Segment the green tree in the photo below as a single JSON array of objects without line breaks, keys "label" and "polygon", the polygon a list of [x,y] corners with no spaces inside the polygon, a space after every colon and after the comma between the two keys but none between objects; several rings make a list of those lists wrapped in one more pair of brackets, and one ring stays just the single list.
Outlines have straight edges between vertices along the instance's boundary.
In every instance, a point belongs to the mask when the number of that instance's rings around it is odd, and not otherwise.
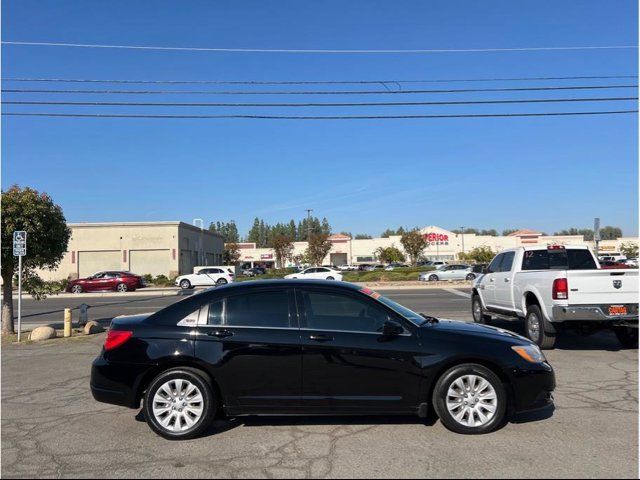
[{"label": "green tree", "polygon": [[294,248],[294,246],[291,238],[285,235],[280,234],[271,239],[270,247],[274,250],[277,268],[285,268],[285,260],[290,259]]},{"label": "green tree", "polygon": [[233,242],[229,243],[225,243],[223,253],[223,261],[225,265],[235,265],[239,260],[241,255],[239,247],[237,243]]},{"label": "green tree", "polygon": [[480,246],[474,248],[468,252],[465,253],[461,252],[458,255],[460,259],[464,261],[473,261],[477,263],[488,263],[494,258],[495,254],[490,247],[486,246]]},{"label": "green tree", "polygon": [[415,266],[427,245],[427,240],[417,229],[403,234],[401,238],[401,243],[404,249],[408,254],[411,264]]},{"label": "green tree", "polygon": [[617,227],[610,226],[606,226],[600,229],[600,236],[601,240],[615,240],[622,237],[623,235],[621,228]]},{"label": "green tree", "polygon": [[582,235],[586,241],[592,241],[594,238],[594,233],[592,229],[580,229],[573,227],[569,229],[565,229],[554,233],[554,235],[561,236],[575,236]]},{"label": "green tree", "polygon": [[356,240],[368,239],[372,239],[372,236],[368,234],[356,234],[355,237]]},{"label": "green tree", "polygon": [[482,229],[484,230],[480,230],[479,235],[484,236],[496,236],[498,235],[496,230],[494,229]]},{"label": "green tree", "polygon": [[504,236],[508,236],[513,233],[519,230],[517,229],[515,229],[511,228],[513,229],[505,229],[502,231],[502,235]]},{"label": "green tree", "polygon": [[308,247],[305,253],[305,256],[308,262],[312,265],[321,265],[324,259],[331,249],[332,245],[328,239],[328,235],[320,233],[321,234],[312,234],[308,242]]},{"label": "green tree", "polygon": [[405,257],[401,250],[394,246],[388,247],[380,247],[376,249],[375,253],[379,261],[387,264],[391,263],[404,262]]},{"label": "green tree", "polygon": [[622,254],[628,258],[637,258],[638,256],[638,243],[632,242],[625,242],[620,246],[620,250]]},{"label": "green tree", "polygon": [[[27,232],[27,254],[23,259],[23,271],[26,277],[33,279],[37,276],[34,270],[46,268],[52,269],[57,267],[65,254],[71,234],[61,207],[55,204],[49,195],[27,187],[12,186],[2,194],[2,256],[1,275],[3,283],[2,314],[2,335],[14,333],[12,291],[13,276],[16,272],[18,263],[11,249],[13,232],[21,229]],[[32,294],[37,294],[36,289],[40,282],[36,280],[25,284],[25,290]]]},{"label": "green tree", "polygon": [[209,230],[215,233],[222,235],[224,242],[229,243],[238,243],[240,240],[238,230],[234,220],[229,221],[231,222],[222,222],[218,221],[214,223],[212,222],[209,227]]}]

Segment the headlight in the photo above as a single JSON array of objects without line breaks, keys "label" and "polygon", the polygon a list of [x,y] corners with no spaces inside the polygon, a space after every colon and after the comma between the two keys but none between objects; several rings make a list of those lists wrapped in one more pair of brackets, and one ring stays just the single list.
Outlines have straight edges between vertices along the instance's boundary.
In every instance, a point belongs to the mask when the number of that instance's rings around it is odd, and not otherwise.
[{"label": "headlight", "polygon": [[513,351],[527,361],[533,363],[542,363],[546,361],[546,358],[538,346],[532,345],[527,346],[516,346],[512,347]]}]

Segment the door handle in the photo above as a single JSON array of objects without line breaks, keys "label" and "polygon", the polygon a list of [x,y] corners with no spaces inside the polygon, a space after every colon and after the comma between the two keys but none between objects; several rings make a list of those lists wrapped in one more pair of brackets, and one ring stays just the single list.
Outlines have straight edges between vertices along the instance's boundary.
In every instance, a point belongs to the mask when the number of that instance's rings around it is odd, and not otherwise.
[{"label": "door handle", "polygon": [[215,331],[208,332],[207,335],[219,338],[223,338],[230,337],[234,335],[233,332],[226,330],[213,330]]},{"label": "door handle", "polygon": [[504,282],[508,282],[506,283],[510,282],[510,279],[508,278],[506,278],[505,277]]},{"label": "door handle", "polygon": [[309,338],[310,340],[318,342],[322,342],[333,341],[334,339],[335,338],[325,335],[311,335]]}]

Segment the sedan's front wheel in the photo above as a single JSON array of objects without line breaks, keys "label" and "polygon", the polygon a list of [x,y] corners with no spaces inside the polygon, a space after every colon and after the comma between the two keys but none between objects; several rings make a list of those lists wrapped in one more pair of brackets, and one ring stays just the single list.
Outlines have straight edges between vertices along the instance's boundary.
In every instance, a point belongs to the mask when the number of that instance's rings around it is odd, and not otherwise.
[{"label": "sedan's front wheel", "polygon": [[183,290],[190,289],[191,287],[191,283],[189,282],[190,281],[185,279],[181,281],[180,282],[180,286]]},{"label": "sedan's front wheel", "polygon": [[172,440],[181,440],[193,438],[201,434],[212,422],[216,409],[216,401],[211,387],[208,381],[196,370],[185,368],[178,368],[161,373],[151,383],[145,395],[143,408],[146,421],[152,430],[164,438]]},{"label": "sedan's front wheel", "polygon": [[221,278],[216,281],[216,285],[221,286],[226,285],[228,283],[226,279],[225,278]]},{"label": "sedan's front wheel", "polygon": [[442,422],[448,429],[457,433],[468,434],[481,434],[493,431],[502,426],[506,418],[507,406],[507,397],[504,386],[496,374],[484,366],[477,364],[463,364],[451,368],[441,376],[436,385],[433,396],[433,403],[437,414]]}]

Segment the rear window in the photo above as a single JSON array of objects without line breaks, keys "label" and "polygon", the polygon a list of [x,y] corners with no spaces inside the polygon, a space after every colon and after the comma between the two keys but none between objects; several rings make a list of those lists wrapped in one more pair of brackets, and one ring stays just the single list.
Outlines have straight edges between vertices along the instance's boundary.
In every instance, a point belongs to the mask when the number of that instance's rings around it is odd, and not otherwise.
[{"label": "rear window", "polygon": [[597,265],[589,250],[585,249],[560,249],[558,250],[533,250],[525,252],[522,265],[522,270],[542,270],[555,269],[578,270],[588,270],[597,269]]}]

